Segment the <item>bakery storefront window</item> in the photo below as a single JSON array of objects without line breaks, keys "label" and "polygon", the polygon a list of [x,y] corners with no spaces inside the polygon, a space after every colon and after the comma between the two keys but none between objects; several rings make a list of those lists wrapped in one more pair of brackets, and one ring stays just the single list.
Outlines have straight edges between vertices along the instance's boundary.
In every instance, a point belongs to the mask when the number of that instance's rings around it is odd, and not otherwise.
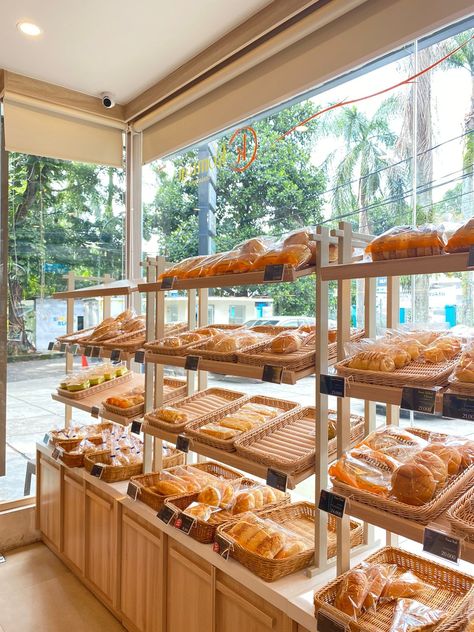
[{"label": "bakery storefront window", "polygon": [[[66,301],[53,299],[52,294],[73,287],[78,288],[107,279],[123,279],[124,173],[119,169],[21,154],[10,153],[9,159],[8,319],[7,418],[7,476],[0,478],[0,500],[11,500],[23,495],[28,461],[35,459],[35,441],[40,441],[51,427],[64,427],[64,406],[52,400],[51,395],[64,377],[65,355],[48,351],[49,342],[66,333]],[[92,298],[75,302],[74,330],[88,328],[103,319],[101,299]],[[72,421],[89,422],[91,416],[74,408]],[[123,309],[122,298],[112,299],[112,315]],[[82,358],[78,355],[73,362],[80,367]],[[83,362],[94,363],[95,359],[84,359]],[[34,476],[30,492],[34,493]],[[85,282],[82,277],[93,277]]]}]

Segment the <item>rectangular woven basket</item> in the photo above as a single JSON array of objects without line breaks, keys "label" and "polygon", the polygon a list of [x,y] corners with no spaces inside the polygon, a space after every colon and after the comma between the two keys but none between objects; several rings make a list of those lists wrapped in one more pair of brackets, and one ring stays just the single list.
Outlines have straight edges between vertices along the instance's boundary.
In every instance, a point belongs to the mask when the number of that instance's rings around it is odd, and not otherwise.
[{"label": "rectangular woven basket", "polygon": [[173,402],[173,408],[184,411],[188,414],[189,419],[184,422],[176,424],[167,422],[159,418],[156,410],[145,415],[145,421],[155,427],[177,434],[181,433],[190,422],[197,421],[201,421],[214,414],[218,413],[225,415],[225,411],[229,406],[237,401],[242,401],[249,398],[244,393],[218,388],[210,388],[203,391],[200,391],[188,397]]},{"label": "rectangular woven basket", "polygon": [[106,450],[98,452],[84,454],[84,468],[89,474],[96,463],[105,463],[100,480],[110,483],[126,480],[141,473],[144,465],[141,463],[131,465],[119,466],[110,466],[111,460],[110,450]]},{"label": "rectangular woven basket", "polygon": [[457,393],[474,396],[474,383],[462,382],[452,375],[451,375],[449,379],[449,389]]},{"label": "rectangular woven basket", "polygon": [[[206,419],[193,422],[186,426],[186,434],[192,437],[197,442],[204,443],[225,451],[235,451],[234,441],[236,437],[226,440],[212,437],[199,431],[204,424],[213,423],[222,419],[223,415],[218,412],[212,414]],[[273,422],[292,411],[293,412],[301,407],[294,402],[262,396],[253,396],[245,400],[237,401],[227,408],[224,415],[228,415],[235,412],[245,404],[253,402],[281,409],[281,413],[271,420]],[[241,433],[238,437],[242,438],[251,431]],[[269,421],[259,427],[262,427],[271,421]]]},{"label": "rectangular woven basket", "polygon": [[[138,498],[153,509],[159,511],[163,506],[166,499],[175,498],[148,491],[146,488],[156,485],[161,480],[159,472],[151,473],[134,476],[130,479],[139,489]],[[181,466],[185,469],[191,467],[213,475],[219,478],[230,480],[237,480],[243,478],[242,474],[236,470],[212,461],[201,463],[197,463],[190,466]],[[166,468],[167,473],[173,474],[177,471],[176,467]]]},{"label": "rectangular woven basket", "polygon": [[[416,600],[434,609],[438,608],[447,613],[447,619],[457,615],[473,592],[474,578],[455,569],[448,567],[399,549],[390,547],[385,547],[367,558],[366,562],[373,563],[396,564],[398,568],[395,577],[407,571],[412,571],[429,586],[416,596]],[[396,600],[378,606],[376,612],[369,611],[361,614],[357,621],[335,608],[334,603],[340,585],[347,573],[341,575],[314,594],[315,615],[321,610],[353,632],[389,632],[392,623]],[[358,564],[355,569],[362,568]]]},{"label": "rectangular woven basket", "polygon": [[[315,551],[314,546],[305,551],[286,559],[267,559],[243,547],[228,534],[234,523],[226,523],[217,529],[216,540],[221,551],[229,547],[230,555],[253,573],[265,581],[272,582],[310,566],[313,561]],[[316,508],[313,503],[305,502],[298,502],[255,512],[257,516],[263,519],[269,519],[278,524],[291,530],[293,524],[298,524],[297,533],[302,531],[301,525],[307,523],[303,529],[306,538],[314,542],[314,525]],[[328,516],[328,559],[334,557],[337,551],[336,528],[336,520],[335,516]],[[350,548],[363,544],[363,525],[354,520],[350,520]]]},{"label": "rectangular woven basket", "polygon": [[453,505],[447,510],[447,518],[453,531],[458,535],[466,539],[470,542],[474,542],[474,489],[470,489]]},{"label": "rectangular woven basket", "polygon": [[79,400],[114,387],[132,380],[133,375],[133,371],[129,371],[124,375],[108,380],[80,391],[71,392],[65,389],[57,388],[57,391],[60,396],[75,400]]},{"label": "rectangular woven basket", "polygon": [[[302,447],[302,441],[306,441],[310,434],[303,426],[295,435],[293,443],[290,428],[302,420],[311,420],[310,428],[314,433],[316,409],[312,407],[307,407],[296,411],[264,426],[255,429],[236,439],[234,443],[237,452],[249,460],[270,467],[274,468],[289,474],[296,474],[314,467],[315,461],[315,436],[311,446]],[[350,440],[352,446],[363,438],[364,431],[364,418],[356,415],[351,415],[351,425]],[[328,441],[328,460],[331,461],[336,458],[337,448],[337,437]],[[260,440],[268,438],[267,450],[263,446],[260,450],[255,446]],[[270,451],[272,435],[276,435],[274,449],[280,453],[275,454]],[[289,431],[285,438],[285,429]],[[297,441],[299,433],[301,440]],[[329,413],[336,413],[330,409]],[[298,444],[294,448],[294,443]]]},{"label": "rectangular woven basket", "polygon": [[61,336],[59,336],[55,339],[59,342],[62,343],[76,344],[75,343],[81,342],[90,336],[95,329],[97,327],[95,326],[82,330]]},{"label": "rectangular woven basket", "polygon": [[[362,503],[376,507],[388,513],[397,515],[425,525],[445,511],[466,491],[470,488],[474,481],[474,465],[471,465],[460,474],[449,477],[446,485],[436,492],[432,500],[420,506],[414,506],[392,499],[385,498],[379,495],[352,487],[334,478],[331,479],[334,489],[338,493]],[[416,428],[409,428],[409,432],[428,440],[431,436],[442,439],[448,436],[441,433],[431,433],[425,430]]]},{"label": "rectangular woven basket", "polygon": [[[226,519],[221,522],[217,521],[212,523],[206,522],[200,519],[196,520],[189,533],[192,538],[202,543],[210,543],[214,542],[216,531],[220,524],[226,524],[230,522],[235,522],[239,516],[237,513],[236,515]],[[179,513],[184,512],[188,506],[197,500],[199,493],[187,494],[189,495],[178,496],[169,499],[165,501],[166,506],[170,507],[175,513],[174,524]],[[267,509],[273,508],[290,502],[290,495],[287,493],[275,492],[281,494],[280,498],[274,503],[270,504],[265,507]],[[252,479],[242,478],[239,484],[244,487],[255,487],[256,481]]]},{"label": "rectangular woven basket", "polygon": [[130,352],[136,351],[142,347],[146,340],[146,329],[142,327],[142,329],[118,336],[118,337],[103,342],[100,346],[108,350],[118,349]]},{"label": "rectangular woven basket", "polygon": [[[197,342],[191,342],[178,347],[168,346],[164,346],[160,344],[163,339],[159,339],[157,340],[151,341],[144,344],[144,348],[154,353],[159,354],[178,356],[187,355],[190,348],[195,346]],[[240,325],[228,324],[217,324],[215,325],[211,325],[193,330],[192,333],[198,333],[202,330],[205,329],[213,328],[225,330],[234,330],[240,328]],[[167,333],[165,337],[170,337],[171,333]],[[179,333],[184,333],[182,332],[174,332],[174,334]],[[202,342],[197,343],[202,345]]]}]

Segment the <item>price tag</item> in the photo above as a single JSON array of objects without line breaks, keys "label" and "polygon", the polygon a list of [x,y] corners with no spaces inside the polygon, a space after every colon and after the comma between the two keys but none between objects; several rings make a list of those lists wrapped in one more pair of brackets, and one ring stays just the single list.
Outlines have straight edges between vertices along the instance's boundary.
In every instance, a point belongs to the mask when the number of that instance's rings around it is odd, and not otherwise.
[{"label": "price tag", "polygon": [[58,460],[64,451],[63,449],[57,446],[53,449],[51,456],[52,459],[57,460]]},{"label": "price tag", "polygon": [[347,632],[348,628],[346,625],[341,622],[337,621],[323,611],[320,610],[317,615],[317,628],[318,632]]},{"label": "price tag", "polygon": [[414,411],[433,415],[435,412],[436,397],[437,391],[429,389],[406,387],[402,388],[401,408]]},{"label": "price tag", "polygon": [[92,351],[92,347],[90,346],[86,346],[84,352],[84,356],[89,357],[91,356]]},{"label": "price tag", "polygon": [[452,562],[458,563],[460,548],[460,540],[429,528],[425,528],[423,540],[423,551],[437,556]]},{"label": "price tag", "polygon": [[133,420],[131,424],[131,433],[138,435],[140,434],[142,426],[142,422],[138,420]]},{"label": "price tag", "polygon": [[230,559],[229,558],[232,546],[231,544],[226,542],[226,543],[221,545],[219,542],[214,542],[213,547],[213,551],[217,553],[226,560]]},{"label": "price tag", "polygon": [[186,370],[197,371],[201,360],[200,356],[194,356],[190,355],[192,356],[187,356],[185,362],[185,367],[184,367]]},{"label": "price tag", "polygon": [[132,482],[129,482],[128,485],[127,490],[127,494],[132,500],[136,501],[139,494],[139,487]]},{"label": "price tag", "polygon": [[266,484],[282,492],[286,492],[287,482],[288,478],[287,474],[283,473],[268,467],[266,480]]},{"label": "price tag", "polygon": [[61,343],[60,346],[60,352],[64,352],[63,353],[67,351],[67,344],[65,343]]},{"label": "price tag", "polygon": [[270,365],[264,365],[262,375],[262,381],[279,384],[281,384],[283,371],[283,368]]},{"label": "price tag", "polygon": [[322,490],[321,492],[319,504],[318,508],[321,510],[340,518],[344,515],[346,499],[343,497],[335,494],[326,490]]},{"label": "price tag", "polygon": [[95,347],[92,347],[91,357],[96,358],[100,358],[101,348],[99,347],[94,346]]},{"label": "price tag", "polygon": [[181,434],[177,436],[176,444],[176,448],[180,451],[188,454],[189,450],[190,439]]},{"label": "price tag", "polygon": [[50,436],[49,433],[46,433],[43,438],[43,443],[46,445],[48,445],[50,440]]},{"label": "price tag", "polygon": [[474,246],[471,246],[469,251],[468,262],[468,266],[467,264],[468,269],[470,269],[474,268]]},{"label": "price tag", "polygon": [[121,350],[119,349],[113,349],[111,352],[110,356],[110,360],[113,362],[120,361],[121,354]]},{"label": "price tag", "polygon": [[164,277],[161,282],[160,290],[170,290],[173,288],[175,281],[175,277]]},{"label": "price tag", "polygon": [[273,264],[265,266],[264,275],[264,282],[280,282],[283,280],[284,272],[284,264]]},{"label": "price tag", "polygon": [[77,344],[73,344],[70,349],[70,353],[77,355],[80,348],[81,347]]},{"label": "price tag", "polygon": [[345,378],[337,376],[332,375],[328,375],[320,374],[320,390],[322,394],[330,395],[343,398],[345,397]]},{"label": "price tag", "polygon": [[453,394],[448,393],[443,395],[443,416],[446,417],[470,421],[474,421],[474,397],[469,395]]},{"label": "price tag", "polygon": [[54,348],[54,344],[56,343],[52,342],[49,342],[48,347],[48,351],[52,351]]},{"label": "price tag", "polygon": [[145,360],[145,351],[141,350],[135,352],[134,361],[137,363],[143,364]]},{"label": "price tag", "polygon": [[180,513],[178,520],[176,522],[176,526],[188,536],[196,522],[196,518],[190,516],[183,513]]},{"label": "price tag", "polygon": [[169,507],[165,505],[164,504],[158,513],[157,512],[157,517],[161,520],[166,524],[169,524],[176,513]]},{"label": "price tag", "polygon": [[91,411],[91,416],[96,419],[99,418],[100,408],[97,406],[92,406]]},{"label": "price tag", "polygon": [[104,466],[100,464],[94,464],[92,467],[90,474],[95,477],[99,478],[99,480],[102,476],[104,468]]}]

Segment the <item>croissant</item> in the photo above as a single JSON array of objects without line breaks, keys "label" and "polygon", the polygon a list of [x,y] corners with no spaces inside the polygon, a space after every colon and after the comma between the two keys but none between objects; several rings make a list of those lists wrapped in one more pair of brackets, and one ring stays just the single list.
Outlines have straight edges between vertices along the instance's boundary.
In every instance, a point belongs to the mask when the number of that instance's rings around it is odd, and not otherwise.
[{"label": "croissant", "polygon": [[395,371],[396,367],[394,360],[387,352],[374,352],[364,351],[366,352],[361,352],[352,357],[348,363],[347,367],[354,369],[375,371],[384,372],[391,372]]}]

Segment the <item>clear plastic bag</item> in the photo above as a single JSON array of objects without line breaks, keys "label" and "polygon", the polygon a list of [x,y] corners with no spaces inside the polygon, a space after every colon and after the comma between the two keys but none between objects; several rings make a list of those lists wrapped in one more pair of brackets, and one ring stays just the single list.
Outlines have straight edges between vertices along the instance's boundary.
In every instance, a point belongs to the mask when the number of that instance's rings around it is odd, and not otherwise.
[{"label": "clear plastic bag", "polygon": [[451,335],[445,335],[439,337],[424,349],[422,358],[425,362],[432,363],[437,363],[451,360],[460,353],[462,344],[460,339],[458,337]]},{"label": "clear plastic bag", "polygon": [[345,575],[339,585],[334,604],[336,608],[350,617],[356,620],[361,612],[370,587],[369,579],[366,572],[362,569],[353,569]]},{"label": "clear plastic bag", "polygon": [[405,226],[401,226],[393,227],[374,239],[366,248],[366,253],[370,254],[373,261],[435,255],[444,253],[445,242],[442,231],[438,228],[432,225],[419,226],[421,227]]},{"label": "clear plastic bag", "polygon": [[449,239],[446,246],[446,252],[450,253],[463,252],[467,252],[474,244],[474,217],[467,221],[464,225],[460,226]]},{"label": "clear plastic bag", "polygon": [[432,589],[433,587],[426,583],[411,571],[407,571],[396,576],[392,576],[387,582],[382,592],[380,599],[380,603],[383,603],[397,599],[412,598],[419,596],[422,591]]},{"label": "clear plastic bag", "polygon": [[363,563],[362,568],[365,572],[369,581],[369,585],[366,597],[363,603],[363,609],[366,611],[375,611],[382,593],[386,585],[397,570],[397,566],[394,564],[385,564],[379,563],[371,564]]},{"label": "clear plastic bag", "polygon": [[330,476],[340,481],[353,487],[386,497],[390,494],[392,475],[399,465],[398,461],[382,453],[371,449],[365,445],[361,445],[345,454],[329,467],[329,472]]},{"label": "clear plastic bag", "polygon": [[205,259],[207,255],[201,255],[187,258],[173,265],[158,276],[158,281],[164,280],[162,278],[168,277],[185,278],[188,271],[193,268]]},{"label": "clear plastic bag", "polygon": [[428,446],[428,441],[397,426],[390,425],[378,428],[363,439],[362,444],[376,450],[384,452],[388,451],[392,448],[401,446],[408,449],[412,448],[418,451],[422,450]]},{"label": "clear plastic bag", "polygon": [[299,269],[310,262],[312,255],[311,249],[307,246],[302,244],[292,244],[294,245],[278,246],[268,251],[264,254],[258,257],[252,267],[253,270],[264,270],[267,265],[285,264],[296,269]]},{"label": "clear plastic bag", "polygon": [[396,605],[392,622],[389,632],[421,632],[424,630],[431,630],[436,625],[440,623],[447,615],[444,611],[427,606],[413,599],[400,599]]}]

